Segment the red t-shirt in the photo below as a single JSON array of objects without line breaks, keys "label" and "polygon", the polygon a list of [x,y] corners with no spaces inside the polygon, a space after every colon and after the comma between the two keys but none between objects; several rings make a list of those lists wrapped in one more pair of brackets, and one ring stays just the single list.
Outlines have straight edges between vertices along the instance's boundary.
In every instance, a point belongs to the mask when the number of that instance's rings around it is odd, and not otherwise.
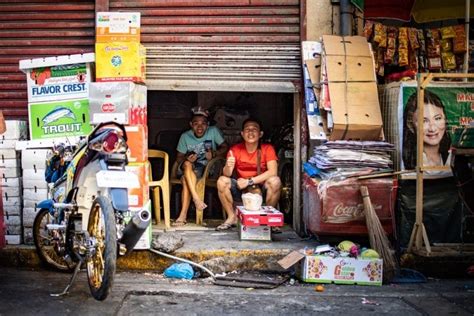
[{"label": "red t-shirt", "polygon": [[[235,145],[230,148],[236,160],[235,167],[237,174],[237,178],[246,178],[246,179],[257,176],[257,150],[252,153],[248,153],[244,143],[240,143]],[[261,169],[260,173],[264,173],[267,169],[267,162],[272,161],[278,161],[274,148],[271,144],[261,144]],[[230,157],[229,151],[226,157]]]}]

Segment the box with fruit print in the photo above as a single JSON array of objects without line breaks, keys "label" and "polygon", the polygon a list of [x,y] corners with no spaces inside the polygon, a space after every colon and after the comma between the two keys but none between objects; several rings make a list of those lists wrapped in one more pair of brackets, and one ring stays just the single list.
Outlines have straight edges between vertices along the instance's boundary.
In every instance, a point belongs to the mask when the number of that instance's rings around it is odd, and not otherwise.
[{"label": "box with fruit print", "polygon": [[359,259],[348,257],[333,257],[318,255],[306,256],[299,267],[299,275],[302,281],[306,282],[317,283],[355,284],[362,285],[382,285],[383,264],[383,260],[379,259]]}]

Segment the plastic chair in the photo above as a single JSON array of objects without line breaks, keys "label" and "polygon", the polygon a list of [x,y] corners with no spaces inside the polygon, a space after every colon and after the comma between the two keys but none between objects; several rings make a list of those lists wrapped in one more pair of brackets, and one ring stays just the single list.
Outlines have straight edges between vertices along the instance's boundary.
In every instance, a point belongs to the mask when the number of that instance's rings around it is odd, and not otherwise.
[{"label": "plastic chair", "polygon": [[150,177],[149,186],[152,191],[153,199],[153,205],[155,216],[157,223],[161,223],[161,218],[160,214],[161,208],[161,204],[160,191],[162,192],[163,200],[163,208],[165,224],[165,229],[170,229],[170,192],[169,169],[169,157],[167,153],[163,151],[149,149],[148,154],[149,160],[158,158],[163,159],[164,163],[163,175],[161,179],[157,180],[153,179],[151,167],[151,163],[149,164],[150,168],[149,173]]},{"label": "plastic chair", "polygon": [[[208,162],[201,178],[197,179],[196,188],[197,193],[200,199],[204,201],[205,193],[206,186],[209,187],[217,188],[217,180],[222,173],[222,169],[225,163],[225,159],[223,158],[217,157],[212,159]],[[170,179],[170,183],[171,187],[174,185],[182,185],[181,180],[177,176],[178,167],[178,163],[176,161],[172,167]],[[203,209],[196,209],[196,225],[203,225]],[[212,175],[211,173],[212,171],[218,171]],[[223,211],[224,215],[225,213],[224,209]]]}]

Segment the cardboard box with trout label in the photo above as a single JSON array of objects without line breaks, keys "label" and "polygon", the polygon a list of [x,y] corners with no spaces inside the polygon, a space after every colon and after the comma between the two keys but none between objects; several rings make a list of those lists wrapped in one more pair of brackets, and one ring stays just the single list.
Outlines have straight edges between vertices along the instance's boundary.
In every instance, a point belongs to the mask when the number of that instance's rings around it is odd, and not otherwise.
[{"label": "cardboard box with trout label", "polygon": [[88,99],[80,99],[76,100],[67,100],[38,103],[28,103],[30,128],[30,138],[33,140],[51,138],[88,135],[93,130],[90,124],[89,111],[89,103]]}]

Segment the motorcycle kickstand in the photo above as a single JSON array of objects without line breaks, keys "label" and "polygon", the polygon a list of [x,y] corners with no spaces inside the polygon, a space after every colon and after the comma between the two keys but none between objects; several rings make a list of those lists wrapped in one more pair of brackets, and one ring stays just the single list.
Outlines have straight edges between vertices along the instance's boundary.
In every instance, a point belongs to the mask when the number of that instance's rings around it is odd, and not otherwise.
[{"label": "motorcycle kickstand", "polygon": [[51,293],[50,296],[55,297],[59,297],[68,294],[68,292],[74,281],[78,273],[83,262],[82,258],[79,258],[80,260],[77,264],[75,268],[72,276],[69,282],[69,283],[63,291],[64,292],[58,293]]}]

